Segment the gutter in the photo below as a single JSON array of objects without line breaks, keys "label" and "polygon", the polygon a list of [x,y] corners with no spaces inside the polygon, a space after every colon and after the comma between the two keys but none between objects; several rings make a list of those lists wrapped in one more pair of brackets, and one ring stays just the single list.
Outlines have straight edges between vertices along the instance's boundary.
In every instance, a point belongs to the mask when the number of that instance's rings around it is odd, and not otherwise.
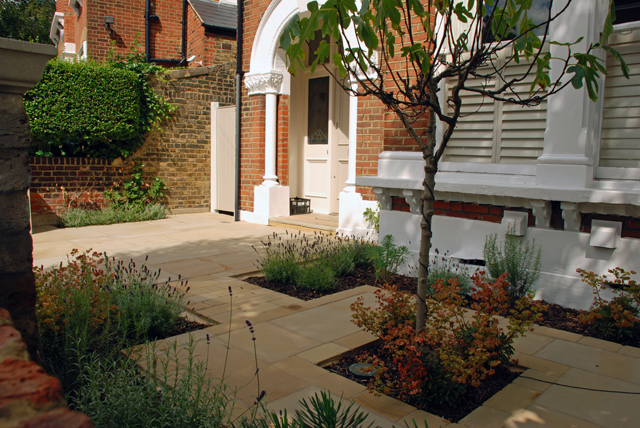
[{"label": "gutter", "polygon": [[151,14],[151,0],[146,0],[145,5],[145,53],[147,62],[153,62],[159,64],[165,64],[179,66],[186,64],[186,35],[187,13],[187,0],[183,0],[182,27],[182,43],[181,58],[179,59],[151,58],[151,42],[150,38],[151,34],[151,23],[159,21],[159,17],[157,15]]},{"label": "gutter", "polygon": [[237,64],[236,71],[236,148],[235,152],[236,156],[235,199],[234,212],[234,221],[240,221],[240,171],[241,163],[240,159],[241,149],[241,126],[242,104],[242,79],[243,75],[242,66],[242,51],[243,29],[244,0],[238,0],[237,18],[236,57]]}]

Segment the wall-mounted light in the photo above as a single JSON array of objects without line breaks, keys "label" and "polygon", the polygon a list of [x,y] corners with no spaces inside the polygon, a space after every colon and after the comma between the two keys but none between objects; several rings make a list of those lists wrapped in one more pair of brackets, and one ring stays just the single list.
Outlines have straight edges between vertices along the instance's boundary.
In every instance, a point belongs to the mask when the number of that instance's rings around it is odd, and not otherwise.
[{"label": "wall-mounted light", "polygon": [[114,35],[114,31],[111,27],[112,23],[113,25],[115,21],[115,18],[112,16],[105,16],[104,21],[105,28],[109,31],[110,35]]}]

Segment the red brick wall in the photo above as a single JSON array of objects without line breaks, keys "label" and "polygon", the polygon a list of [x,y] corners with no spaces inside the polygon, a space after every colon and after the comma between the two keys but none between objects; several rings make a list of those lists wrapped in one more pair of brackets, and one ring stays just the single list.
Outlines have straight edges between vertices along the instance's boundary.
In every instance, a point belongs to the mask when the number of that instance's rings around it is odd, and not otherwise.
[{"label": "red brick wall", "polygon": [[[265,96],[249,96],[243,84],[242,91],[242,114],[241,171],[240,210],[253,211],[254,193],[254,186],[261,184],[264,174]],[[244,11],[243,58],[242,69],[247,73],[250,69],[251,50],[259,24],[270,2],[269,0],[246,0]],[[276,159],[281,159],[280,147],[277,147]]]},{"label": "red brick wall", "polygon": [[85,204],[100,204],[104,202],[104,190],[111,188],[114,182],[120,182],[126,175],[121,166],[114,166],[108,161],[99,159],[77,158],[32,157],[30,160],[32,175],[30,193],[32,215],[38,215],[57,214],[72,203]]},{"label": "red brick wall", "polygon": [[[177,107],[171,119],[162,124],[163,132],[156,131],[147,136],[144,146],[130,158],[143,161],[146,180],[158,175],[168,187],[166,193],[168,206],[173,211],[205,211],[210,209],[210,181],[211,139],[210,126],[211,102],[215,101],[227,106],[235,102],[235,64],[170,71],[166,75],[167,81],[156,81],[155,91]],[[116,166],[107,161],[83,158],[32,158],[31,208],[34,215],[56,214],[69,203],[70,199],[79,196],[78,202],[104,202],[103,192],[117,182],[127,177],[128,165]],[[61,187],[67,192],[66,200]]]},{"label": "red brick wall", "polygon": [[[501,223],[505,210],[528,212],[528,227],[535,227],[535,217],[531,209],[516,207],[510,207],[451,201],[440,201],[436,200],[434,203],[434,214],[436,215],[485,221],[496,223]],[[403,197],[392,196],[392,210],[397,211],[410,212],[410,206]]]},{"label": "red brick wall", "polygon": [[[105,60],[114,42],[117,54],[125,55],[129,52],[138,34],[138,52],[145,53],[145,0],[86,0],[79,16],[69,7],[67,0],[57,0],[57,11],[65,12],[65,42],[76,42],[76,53],[84,40],[87,40],[89,57],[98,61]],[[159,21],[150,23],[150,32],[151,58],[180,59],[182,48],[182,0],[152,0],[151,13],[159,16]],[[205,30],[190,5],[188,5],[187,34],[187,58],[197,54],[196,60],[189,67],[217,65],[235,60],[235,36],[212,34],[205,34]],[[114,16],[115,23],[111,26],[113,33],[109,33],[103,24],[105,16]]]},{"label": "red brick wall", "polygon": [[[60,12],[64,14],[64,43],[75,43],[76,37],[76,16],[74,11],[68,5],[68,1],[58,0],[56,3],[56,12]],[[64,44],[60,43],[58,46],[58,54],[61,55],[64,50]]]},{"label": "red brick wall", "polygon": [[276,149],[278,154],[277,158],[276,173],[282,185],[289,185],[289,115],[290,97],[286,95],[278,96],[277,125]]}]

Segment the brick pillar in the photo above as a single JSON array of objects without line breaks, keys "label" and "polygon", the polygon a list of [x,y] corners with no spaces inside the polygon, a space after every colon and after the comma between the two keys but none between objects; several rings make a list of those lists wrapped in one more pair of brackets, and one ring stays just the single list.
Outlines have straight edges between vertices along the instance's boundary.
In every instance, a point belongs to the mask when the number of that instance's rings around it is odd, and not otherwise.
[{"label": "brick pillar", "polygon": [[33,87],[40,79],[47,61],[57,54],[57,49],[53,46],[30,43],[0,38],[0,56],[3,60],[3,66],[0,70],[0,307],[6,308],[10,313],[16,328],[21,334],[32,358],[37,360],[38,333],[35,306],[36,293],[34,277],[32,271],[32,242],[30,232],[29,207],[27,194],[30,182],[30,171],[27,150],[30,142],[29,121],[24,109],[22,97],[25,91]]}]

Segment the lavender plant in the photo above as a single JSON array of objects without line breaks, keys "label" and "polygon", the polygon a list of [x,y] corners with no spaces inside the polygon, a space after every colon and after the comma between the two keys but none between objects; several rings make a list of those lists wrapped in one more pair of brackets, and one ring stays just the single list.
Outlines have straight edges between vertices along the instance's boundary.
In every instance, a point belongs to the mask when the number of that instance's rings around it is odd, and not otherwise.
[{"label": "lavender plant", "polygon": [[261,257],[257,262],[257,266],[266,278],[272,282],[295,284],[301,287],[316,290],[327,290],[334,287],[337,278],[347,275],[352,272],[355,266],[370,264],[370,249],[374,245],[363,239],[357,239],[352,237],[332,236],[316,233],[309,235],[301,233],[291,234],[287,231],[283,237],[274,232],[267,240],[262,242],[262,253],[254,247],[256,251]]}]

